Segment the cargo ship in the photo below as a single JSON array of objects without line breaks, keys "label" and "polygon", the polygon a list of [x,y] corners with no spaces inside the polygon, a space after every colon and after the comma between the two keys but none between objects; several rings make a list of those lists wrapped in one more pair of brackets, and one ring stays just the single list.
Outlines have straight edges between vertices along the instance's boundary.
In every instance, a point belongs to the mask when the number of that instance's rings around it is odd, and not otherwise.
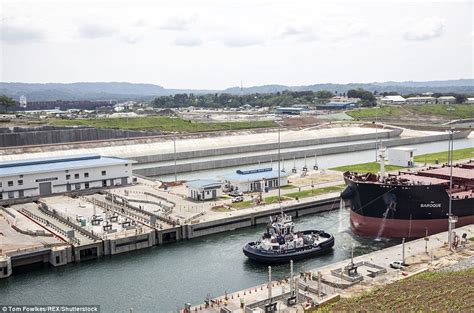
[{"label": "cargo ship", "polygon": [[361,174],[350,172],[343,173],[346,187],[341,194],[342,198],[350,208],[350,222],[353,233],[363,236],[368,236],[394,238],[417,238],[448,230],[449,200],[451,196],[451,210],[453,219],[457,219],[456,227],[474,223],[474,161],[470,161],[452,166],[452,188],[450,188],[451,166],[445,165],[417,170],[406,170],[393,174],[384,175],[382,161],[380,174],[369,173]]}]

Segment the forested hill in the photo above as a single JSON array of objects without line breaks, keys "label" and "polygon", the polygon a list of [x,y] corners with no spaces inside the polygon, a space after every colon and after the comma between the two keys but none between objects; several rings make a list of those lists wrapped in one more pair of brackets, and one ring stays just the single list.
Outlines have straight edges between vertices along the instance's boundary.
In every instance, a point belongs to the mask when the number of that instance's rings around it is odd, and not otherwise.
[{"label": "forested hill", "polygon": [[18,100],[21,95],[25,95],[29,101],[42,100],[115,100],[150,99],[159,96],[165,96],[177,94],[208,94],[225,93],[237,95],[242,94],[261,94],[281,92],[286,90],[295,92],[328,90],[334,93],[344,93],[352,89],[361,88],[372,92],[377,91],[378,93],[389,92],[404,94],[413,94],[426,92],[447,93],[457,93],[470,94],[474,93],[474,79],[461,79],[455,80],[416,82],[409,81],[405,82],[388,82],[336,84],[331,83],[302,86],[268,85],[241,88],[235,87],[219,90],[172,89],[152,84],[140,84],[121,82],[89,82],[60,84],[62,83],[48,83],[44,84],[32,83],[12,83],[0,82],[0,93]]}]

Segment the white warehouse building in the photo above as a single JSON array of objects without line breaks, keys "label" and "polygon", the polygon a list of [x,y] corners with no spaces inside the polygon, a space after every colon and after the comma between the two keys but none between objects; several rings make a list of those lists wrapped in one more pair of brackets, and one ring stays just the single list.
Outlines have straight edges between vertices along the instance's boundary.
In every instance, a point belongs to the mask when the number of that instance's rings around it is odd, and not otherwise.
[{"label": "white warehouse building", "polygon": [[396,147],[388,149],[388,163],[391,165],[406,167],[413,167],[414,165],[414,151],[416,151],[416,148],[406,147]]},{"label": "white warehouse building", "polygon": [[187,194],[188,198],[195,200],[201,201],[214,199],[218,198],[222,196],[222,182],[217,180],[207,179],[201,179],[197,180],[189,181],[185,183],[187,190]]},{"label": "white warehouse building", "polygon": [[[278,188],[279,185],[283,186],[288,184],[288,178],[289,174],[283,171],[282,170],[279,176],[278,171],[269,168],[261,168],[263,169],[245,170],[238,170],[233,174],[227,175],[222,177],[225,183],[226,188],[234,191],[245,192],[252,192],[263,191],[266,189],[273,189]],[[280,181],[278,178],[280,175]]]},{"label": "white warehouse building", "polygon": [[39,196],[48,196],[48,195],[88,189],[128,184],[132,182],[132,164],[136,161],[113,157],[104,157],[97,155],[78,155],[76,156],[58,157],[12,161],[0,162],[0,200],[14,199]]}]

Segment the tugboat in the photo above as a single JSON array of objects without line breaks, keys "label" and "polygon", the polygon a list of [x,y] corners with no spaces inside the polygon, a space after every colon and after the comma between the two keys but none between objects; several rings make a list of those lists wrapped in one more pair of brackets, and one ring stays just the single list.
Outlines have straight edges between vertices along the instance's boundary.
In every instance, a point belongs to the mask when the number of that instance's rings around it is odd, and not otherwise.
[{"label": "tugboat", "polygon": [[270,216],[270,222],[265,232],[260,240],[255,242],[250,242],[243,247],[243,253],[252,260],[264,263],[286,263],[292,260],[296,261],[301,259],[313,257],[322,254],[331,250],[335,242],[334,237],[330,234],[320,230],[305,230],[298,232],[294,231],[295,224],[292,220],[291,216],[282,213],[274,222]]},{"label": "tugboat", "polygon": [[[243,248],[243,253],[252,260],[264,263],[286,263],[292,260],[294,261],[315,256],[320,255],[331,250],[334,245],[335,240],[332,235],[321,230],[306,230],[295,232],[295,225],[292,220],[291,216],[284,214],[281,205],[281,200],[279,204],[281,214],[273,221],[271,217],[265,233],[259,241],[247,243]],[[281,199],[280,176],[280,127],[278,127],[278,199]]]}]

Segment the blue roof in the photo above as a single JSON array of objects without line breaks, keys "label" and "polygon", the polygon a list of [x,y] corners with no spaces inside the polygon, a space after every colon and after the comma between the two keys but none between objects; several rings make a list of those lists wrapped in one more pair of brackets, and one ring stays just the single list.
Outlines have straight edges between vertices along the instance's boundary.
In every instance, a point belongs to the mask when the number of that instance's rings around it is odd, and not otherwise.
[{"label": "blue roof", "polygon": [[186,186],[190,188],[198,189],[207,187],[219,185],[219,188],[222,184],[222,182],[218,180],[206,179],[197,179],[199,180],[195,180],[186,182]]},{"label": "blue roof", "polygon": [[307,108],[299,107],[279,107],[275,110],[280,111],[289,111],[300,112],[309,110]]},{"label": "blue roof", "polygon": [[123,164],[134,163],[135,161],[114,157],[103,157],[99,155],[92,154],[90,155],[81,155],[60,157],[42,158],[21,160],[0,162],[0,177],[29,174],[33,173],[48,172],[85,168],[99,167]]},{"label": "blue roof", "polygon": [[[271,179],[278,178],[278,171],[271,168],[262,168],[264,169],[242,170],[238,170],[233,174],[226,175],[221,178],[230,181],[256,181],[264,179]],[[281,177],[286,177],[290,175],[287,173],[282,171],[280,174]]]}]

